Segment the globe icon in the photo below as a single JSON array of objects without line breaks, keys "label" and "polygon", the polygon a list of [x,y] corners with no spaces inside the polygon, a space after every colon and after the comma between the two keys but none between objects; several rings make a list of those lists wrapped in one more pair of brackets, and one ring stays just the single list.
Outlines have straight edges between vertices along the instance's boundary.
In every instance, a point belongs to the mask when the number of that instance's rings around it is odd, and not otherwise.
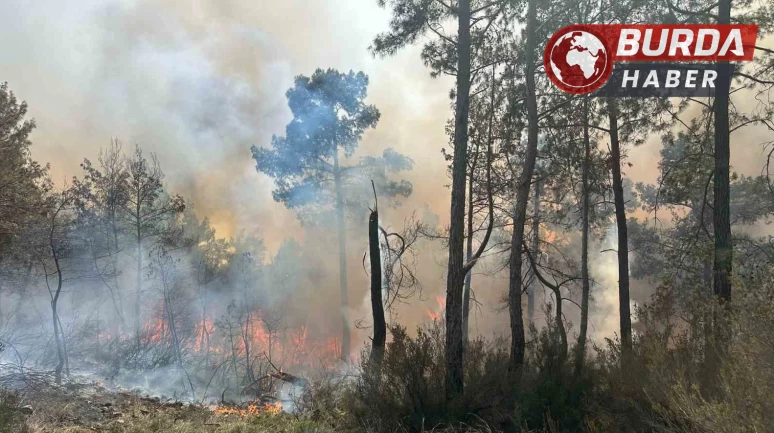
[{"label": "globe icon", "polygon": [[606,69],[608,58],[608,52],[602,41],[596,36],[586,31],[580,30],[571,30],[555,39],[550,49],[550,54],[548,59],[552,74],[548,73],[550,77],[560,88],[575,93],[585,93],[595,90],[602,85],[607,78]]}]

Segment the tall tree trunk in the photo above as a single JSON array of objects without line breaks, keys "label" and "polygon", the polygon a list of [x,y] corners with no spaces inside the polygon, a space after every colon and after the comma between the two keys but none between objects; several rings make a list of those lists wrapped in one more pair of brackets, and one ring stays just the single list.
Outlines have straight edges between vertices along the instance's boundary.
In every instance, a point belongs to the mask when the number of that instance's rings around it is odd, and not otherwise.
[{"label": "tall tree trunk", "polygon": [[[716,62],[717,75],[714,104],[714,134],[715,138],[714,161],[713,190],[714,194],[713,207],[714,242],[713,279],[713,292],[720,308],[714,308],[712,315],[712,327],[705,355],[706,371],[708,391],[713,392],[717,390],[721,363],[726,351],[730,338],[726,311],[730,304],[732,293],[731,279],[732,267],[732,242],[730,220],[730,153],[729,102],[732,67],[729,62]],[[718,7],[718,24],[730,24],[731,0],[720,0]]]},{"label": "tall tree trunk", "polygon": [[138,347],[141,339],[141,314],[142,284],[143,250],[142,242],[141,219],[139,200],[138,203],[135,216],[136,230],[136,253],[137,257],[136,280],[135,320],[135,328],[137,337]]},{"label": "tall tree trunk", "polygon": [[113,249],[109,253],[112,267],[111,274],[114,286],[108,286],[114,306],[119,319],[119,333],[123,333],[126,329],[126,322],[123,302],[119,302],[116,298],[116,292],[118,292],[118,298],[121,299],[120,286],[118,283],[117,257],[121,250],[118,237],[118,229],[116,221],[116,211],[115,206],[111,206],[110,223],[113,236],[113,243],[108,247]]},{"label": "tall tree trunk", "polygon": [[[473,252],[473,242],[474,196],[473,192],[475,179],[475,173],[479,158],[479,141],[477,141],[473,160],[470,169],[470,173],[468,185],[468,195],[467,200],[468,208],[466,250],[466,263],[469,264],[478,259]],[[491,83],[490,104],[488,116],[487,139],[487,199],[491,204],[491,168],[492,148],[494,140],[494,124],[496,97],[496,70],[493,64]],[[465,272],[465,283],[463,295],[463,312],[462,324],[463,334],[463,347],[467,344],[469,333],[469,323],[471,292],[472,271]],[[485,239],[482,244],[484,247],[488,240],[492,227],[488,227]],[[493,221],[490,214],[490,226],[491,226]],[[490,206],[489,212],[494,212]]]},{"label": "tall tree trunk", "polygon": [[[731,65],[727,62],[717,62],[718,74],[716,92],[714,103],[715,127],[714,205],[713,210],[714,234],[715,239],[714,250],[713,286],[715,295],[723,302],[731,300],[731,284],[730,277],[732,269],[732,250],[730,220],[730,186],[729,181],[730,159],[729,100],[731,73]],[[730,24],[731,0],[720,0],[719,6],[718,24]]]},{"label": "tall tree trunk", "polygon": [[54,243],[55,223],[56,214],[55,214],[51,230],[49,236],[49,244],[57,275],[57,287],[55,292],[51,297],[51,303],[52,317],[57,355],[58,362],[55,368],[55,380],[57,384],[61,384],[62,371],[66,363],[66,353],[64,347],[64,337],[58,315],[57,307],[63,284],[63,275],[57,251]]},{"label": "tall tree trunk", "polygon": [[62,346],[64,357],[65,364],[64,367],[65,374],[68,378],[70,374],[69,365],[69,358],[67,340],[61,320],[57,312],[57,319],[59,326],[61,336],[62,340]]},{"label": "tall tree trunk", "polygon": [[614,98],[609,98],[608,103],[609,129],[611,149],[611,164],[615,210],[617,229],[617,251],[619,278],[619,303],[622,358],[625,362],[631,354],[632,342],[631,316],[630,309],[630,296],[628,248],[628,232],[622,181],[620,144],[618,132],[618,116],[617,103]]},{"label": "tall tree trunk", "polygon": [[[531,248],[534,259],[538,260],[540,249],[540,211],[541,183],[539,179],[535,181],[535,188],[533,200],[533,206],[534,210],[532,222],[532,243]],[[534,317],[536,291],[539,286],[537,279],[533,279],[527,290],[528,300],[527,306],[528,319],[528,323],[533,323]]]},{"label": "tall tree trunk", "polygon": [[55,381],[57,384],[61,384],[62,371],[65,365],[64,350],[62,344],[61,330],[59,324],[57,309],[57,302],[58,296],[51,301],[53,327],[54,325],[54,334],[57,353],[57,358],[58,362],[55,368]]},{"label": "tall tree trunk", "polygon": [[255,381],[255,377],[252,367],[251,342],[254,334],[254,329],[252,313],[251,309],[253,305],[251,294],[251,287],[247,277],[243,272],[243,295],[244,309],[246,315],[243,334],[243,338],[245,349],[246,375],[247,380],[250,384]]},{"label": "tall tree trunk", "polygon": [[465,211],[465,185],[467,166],[467,156],[471,57],[470,46],[470,19],[471,15],[470,0],[459,0],[458,9],[458,54],[454,143],[449,240],[449,251],[445,315],[446,331],[445,361],[446,365],[445,379],[447,400],[462,395],[464,385],[463,380],[463,356],[464,352],[462,326],[462,296],[464,281],[463,246]]},{"label": "tall tree trunk", "polygon": [[584,131],[583,130],[584,156],[582,174],[582,249],[581,263],[582,285],[581,314],[579,336],[576,350],[575,371],[576,376],[581,374],[585,358],[588,322],[590,287],[588,257],[589,229],[589,201],[590,197],[589,190],[590,142],[589,133],[589,121],[588,98],[584,98],[583,105]]},{"label": "tall tree trunk", "polygon": [[239,327],[242,329],[242,335],[244,347],[244,354],[246,367],[245,373],[246,381],[250,383],[254,382],[255,378],[252,370],[251,353],[251,346],[252,326],[251,313],[248,309],[247,313],[247,317],[243,328]]},{"label": "tall tree trunk", "polygon": [[378,210],[376,207],[369,215],[369,253],[371,272],[370,290],[373,321],[373,335],[371,355],[371,360],[378,369],[383,358],[386,339],[386,328],[385,315],[382,296],[382,278],[381,259],[379,237],[379,225]]},{"label": "tall tree trunk", "polygon": [[538,119],[535,79],[536,14],[537,0],[528,0],[526,36],[525,62],[526,105],[527,109],[527,146],[523,169],[518,181],[513,221],[513,231],[511,241],[511,252],[509,264],[509,305],[511,336],[511,340],[509,370],[515,374],[515,383],[520,380],[525,351],[525,337],[522,307],[522,267],[523,259],[522,254],[524,238],[524,226],[526,222],[526,212],[537,153],[538,137]]},{"label": "tall tree trunk", "polygon": [[534,274],[539,281],[553,292],[556,304],[554,323],[560,339],[559,343],[558,366],[562,368],[566,360],[568,349],[568,343],[566,331],[563,320],[563,306],[562,304],[563,298],[561,294],[561,287],[546,280],[539,271],[535,258],[532,255],[528,249],[527,251],[527,255]]},{"label": "tall tree trunk", "polygon": [[559,334],[560,340],[558,359],[558,366],[560,370],[563,367],[567,358],[568,346],[567,335],[563,320],[563,306],[562,302],[563,300],[560,287],[556,286],[552,288],[556,300],[555,321],[555,325]]},{"label": "tall tree trunk", "polygon": [[170,331],[170,335],[172,338],[173,345],[175,352],[176,362],[178,366],[182,368],[183,364],[182,357],[182,353],[179,340],[177,333],[175,321],[171,303],[169,298],[165,293],[165,312],[169,326]]},{"label": "tall tree trunk", "polygon": [[336,209],[339,255],[340,291],[342,330],[341,352],[340,356],[342,360],[348,361],[350,353],[350,331],[348,321],[348,300],[347,267],[346,240],[343,198],[342,195],[341,174],[337,147],[334,154],[334,177],[336,200]]},{"label": "tall tree trunk", "polygon": [[[473,235],[474,199],[473,195],[474,177],[474,173],[476,168],[478,156],[478,152],[476,152],[473,163],[472,163],[468,180],[467,217],[466,259],[466,263],[470,261],[473,255]],[[470,306],[471,290],[472,272],[468,272],[465,276],[464,290],[463,295],[462,322],[463,342],[464,346],[467,343],[469,334],[469,320]]]},{"label": "tall tree trunk", "polygon": [[206,304],[202,295],[200,286],[198,295],[199,297],[201,309],[201,333],[199,345],[198,350],[202,350],[202,345],[204,346],[205,354],[205,364],[209,366],[210,364],[210,338],[209,331],[207,327],[207,319]]}]

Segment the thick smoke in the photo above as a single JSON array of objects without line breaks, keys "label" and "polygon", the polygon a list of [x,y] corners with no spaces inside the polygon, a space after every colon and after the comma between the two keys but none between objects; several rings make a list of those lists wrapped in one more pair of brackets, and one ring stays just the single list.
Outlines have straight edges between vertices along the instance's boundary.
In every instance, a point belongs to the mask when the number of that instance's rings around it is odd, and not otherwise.
[{"label": "thick smoke", "polygon": [[[291,320],[314,325],[319,332],[334,335],[339,329],[334,235],[323,230],[304,230],[293,213],[271,199],[272,180],[257,173],[248,148],[268,144],[273,133],[281,134],[290,116],[283,94],[297,74],[310,74],[316,67],[361,70],[370,76],[369,101],[383,112],[379,126],[365,135],[361,154],[376,154],[388,146],[413,158],[416,168],[406,176],[414,184],[414,193],[398,208],[381,209],[382,224],[399,230],[410,213],[434,215],[440,228],[447,226],[449,197],[446,163],[439,152],[448,142],[443,129],[449,115],[451,79],[431,79],[415,48],[388,59],[373,59],[366,49],[375,35],[385,28],[388,15],[369,0],[289,0],[281,2],[204,1],[180,2],[169,0],[110,1],[82,0],[76,3],[45,0],[30,4],[7,2],[0,6],[0,71],[18,96],[27,101],[39,127],[33,135],[33,157],[52,164],[51,174],[56,183],[82,173],[78,165],[84,157],[95,160],[100,148],[107,147],[112,136],[121,138],[128,147],[136,143],[157,154],[166,174],[167,189],[191,199],[200,218],[209,217],[220,238],[246,233],[262,238],[267,247],[267,264],[287,239],[296,239],[327,273],[312,274],[306,262],[298,264],[312,288],[292,293]],[[424,288],[421,296],[399,309],[400,320],[411,329],[442,309],[435,297],[444,295],[444,248],[434,243],[424,250],[417,271]],[[611,336],[617,323],[616,275],[614,253],[592,253],[592,274],[600,283],[591,317],[595,337]],[[507,330],[507,315],[498,312],[507,282],[501,273],[493,276],[476,273],[473,283],[479,305],[471,322],[474,331],[489,335]],[[348,223],[351,322],[368,318],[367,279],[360,258],[367,245],[366,216]],[[732,146],[732,164],[735,171],[752,176],[760,173],[764,128],[752,128]],[[634,182],[655,182],[660,138],[654,135],[648,142],[627,152],[634,165],[624,173]],[[66,292],[61,314],[78,310],[79,297]],[[47,317],[45,299],[41,298],[24,313]],[[614,244],[613,232],[595,250]],[[358,343],[366,341],[367,329],[358,335]],[[498,269],[498,263],[488,263],[488,269]]]},{"label": "thick smoke", "polygon": [[[450,80],[431,80],[414,49],[394,59],[373,59],[366,50],[372,38],[385,24],[384,12],[374,4],[354,1],[333,8],[325,2],[295,1],[279,5],[238,2],[197,2],[183,6],[172,1],[141,1],[137,2],[81,2],[77,7],[50,2],[30,6],[4,5],[0,19],[4,53],[2,61],[4,77],[18,96],[28,102],[39,127],[33,135],[33,158],[51,163],[51,175],[58,186],[83,173],[79,166],[84,157],[94,161],[114,136],[122,140],[127,151],[136,143],[157,155],[164,170],[166,189],[190,199],[199,218],[208,217],[220,238],[253,234],[263,240],[268,250],[264,260],[267,265],[288,239],[296,239],[313,259],[297,263],[296,273],[306,276],[303,288],[291,293],[287,306],[289,327],[307,326],[317,339],[337,336],[340,328],[338,311],[335,237],[326,230],[303,229],[293,213],[271,199],[272,180],[256,173],[249,146],[268,144],[273,133],[281,134],[290,116],[284,95],[296,74],[310,74],[316,67],[362,70],[372,78],[368,99],[382,111],[381,125],[364,137],[361,155],[376,154],[388,146],[413,157],[417,169],[408,174],[415,193],[401,207],[382,211],[383,224],[398,229],[414,210],[444,217],[448,212],[444,162],[439,152],[447,141],[442,127],[448,114]],[[369,282],[358,258],[366,246],[366,216],[349,222],[350,323],[369,317],[364,300]],[[59,310],[68,332],[85,319],[84,306],[90,308],[95,318],[111,318],[110,303],[94,305],[86,301],[99,282],[67,283]],[[418,272],[429,291],[421,297],[435,309],[435,294],[443,291],[441,259],[431,260]],[[47,294],[36,281],[30,291],[40,295],[24,307],[24,313],[39,317],[43,327],[47,327]],[[418,306],[399,315],[409,327],[427,320],[426,307]],[[150,318],[159,308],[156,286],[144,298],[144,318]],[[221,316],[232,299],[226,294],[209,302],[214,317]],[[359,350],[367,336],[367,328],[356,336],[353,350]],[[181,314],[197,311],[196,298]],[[147,384],[125,382],[125,384],[167,388],[166,384]],[[121,281],[121,286],[131,288],[131,281]],[[165,379],[161,373],[150,381]],[[11,306],[18,300],[5,298]]]}]

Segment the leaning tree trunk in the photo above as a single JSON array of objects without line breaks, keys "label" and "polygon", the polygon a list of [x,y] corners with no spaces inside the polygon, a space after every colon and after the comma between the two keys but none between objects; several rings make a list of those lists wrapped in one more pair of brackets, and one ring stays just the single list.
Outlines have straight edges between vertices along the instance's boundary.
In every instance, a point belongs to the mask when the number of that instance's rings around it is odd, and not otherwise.
[{"label": "leaning tree trunk", "polygon": [[589,182],[590,148],[588,98],[584,98],[583,105],[584,129],[583,133],[584,151],[584,156],[582,174],[582,251],[581,259],[582,287],[581,312],[580,327],[576,352],[575,367],[575,374],[580,376],[585,358],[588,322],[590,287],[588,257],[589,227]]},{"label": "leaning tree trunk", "polygon": [[458,54],[454,143],[454,150],[452,166],[452,183],[449,240],[449,250],[445,318],[446,325],[445,366],[445,380],[447,400],[460,396],[463,391],[463,365],[462,296],[464,281],[463,245],[465,212],[465,185],[467,165],[467,156],[471,57],[470,46],[470,0],[460,0],[458,6]]},{"label": "leaning tree trunk", "polygon": [[379,228],[378,209],[375,208],[370,214],[369,219],[369,253],[371,273],[370,291],[373,320],[373,336],[371,354],[371,360],[376,368],[380,368],[384,353],[386,338],[386,328],[385,315],[382,294],[382,278],[381,259],[379,237]]},{"label": "leaning tree trunk", "polygon": [[529,0],[527,13],[525,69],[527,120],[527,146],[523,169],[517,184],[516,201],[513,219],[513,231],[511,241],[511,251],[509,265],[509,304],[511,339],[509,369],[515,376],[515,383],[520,380],[525,351],[525,336],[522,307],[522,268],[523,258],[522,253],[524,238],[524,228],[531,181],[533,174],[537,155],[538,133],[538,119],[535,79],[536,14],[537,0]]},{"label": "leaning tree trunk", "polygon": [[618,132],[618,118],[617,103],[614,98],[609,98],[608,103],[609,128],[611,151],[611,164],[615,211],[618,236],[617,254],[619,277],[619,303],[622,360],[626,361],[631,354],[632,342],[631,316],[630,309],[630,293],[628,247],[628,233],[622,180],[620,144]]},{"label": "leaning tree trunk", "polygon": [[350,350],[350,331],[348,321],[348,298],[347,275],[347,263],[344,209],[342,193],[341,176],[338,154],[338,148],[335,149],[334,156],[334,179],[336,199],[336,211],[339,253],[340,293],[340,312],[342,323],[342,334],[340,358],[345,361],[349,360]]},{"label": "leaning tree trunk", "polygon": [[60,321],[58,315],[57,307],[63,284],[63,275],[57,251],[54,244],[53,235],[55,227],[53,222],[52,227],[49,237],[49,243],[57,274],[57,287],[55,292],[51,298],[51,303],[52,317],[57,355],[57,364],[55,368],[55,380],[57,384],[61,384],[62,371],[67,363],[66,358],[66,353],[64,347],[64,340],[65,336],[62,330]]}]

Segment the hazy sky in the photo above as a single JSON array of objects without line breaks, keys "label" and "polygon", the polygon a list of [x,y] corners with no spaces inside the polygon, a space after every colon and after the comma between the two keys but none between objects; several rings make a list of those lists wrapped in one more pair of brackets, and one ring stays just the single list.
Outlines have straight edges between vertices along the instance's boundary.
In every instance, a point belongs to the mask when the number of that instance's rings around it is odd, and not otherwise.
[{"label": "hazy sky", "polygon": [[190,1],[152,0],[124,1],[81,0],[74,2],[43,0],[32,3],[15,1],[0,6],[0,80],[6,81],[19,98],[27,101],[38,126],[33,136],[35,159],[52,163],[53,178],[59,185],[81,171],[78,166],[84,157],[95,159],[100,147],[107,145],[112,136],[121,139],[130,151],[135,142],[159,155],[171,190],[192,198],[200,215],[210,215],[220,235],[229,236],[236,230],[260,229],[274,248],[287,231],[296,231],[295,217],[270,200],[271,180],[256,173],[249,149],[252,144],[267,145],[273,133],[282,134],[290,115],[283,96],[296,74],[309,75],[316,67],[363,70],[371,77],[369,100],[383,112],[379,127],[365,136],[364,149],[394,147],[415,159],[415,197],[406,202],[406,209],[430,202],[437,213],[448,214],[446,194],[437,194],[446,185],[445,166],[439,150],[447,143],[443,125],[450,112],[448,94],[452,81],[431,79],[416,50],[410,48],[394,58],[374,59],[367,49],[375,34],[385,29],[389,15],[372,0]]},{"label": "hazy sky", "polygon": [[[159,155],[171,190],[192,198],[200,215],[209,215],[222,236],[269,225],[268,242],[274,247],[283,236],[271,237],[295,229],[295,217],[270,200],[271,180],[256,173],[249,151],[251,144],[268,145],[273,133],[282,134],[290,115],[283,96],[296,74],[310,74],[317,67],[362,70],[371,77],[369,100],[383,112],[378,128],[366,135],[363,149],[396,148],[414,158],[417,167],[411,175],[416,195],[405,203],[405,212],[428,204],[445,221],[448,217],[448,180],[440,150],[448,141],[443,129],[450,112],[448,94],[452,79],[431,79],[415,47],[403,51],[395,58],[372,58],[367,48],[375,35],[386,29],[389,13],[376,5],[376,0],[190,0],[144,0],[78,1],[39,0],[35,2],[5,1],[0,8],[0,81],[7,81],[20,99],[26,100],[39,126],[33,136],[35,159],[52,163],[53,178],[60,183],[81,172],[78,165],[84,157],[94,158],[113,136],[122,139],[127,149],[137,143]],[[636,181],[654,181],[660,141],[656,135],[647,145],[629,151],[634,166],[626,171]],[[732,149],[735,168],[751,174],[758,172],[764,135],[753,133]]]}]

